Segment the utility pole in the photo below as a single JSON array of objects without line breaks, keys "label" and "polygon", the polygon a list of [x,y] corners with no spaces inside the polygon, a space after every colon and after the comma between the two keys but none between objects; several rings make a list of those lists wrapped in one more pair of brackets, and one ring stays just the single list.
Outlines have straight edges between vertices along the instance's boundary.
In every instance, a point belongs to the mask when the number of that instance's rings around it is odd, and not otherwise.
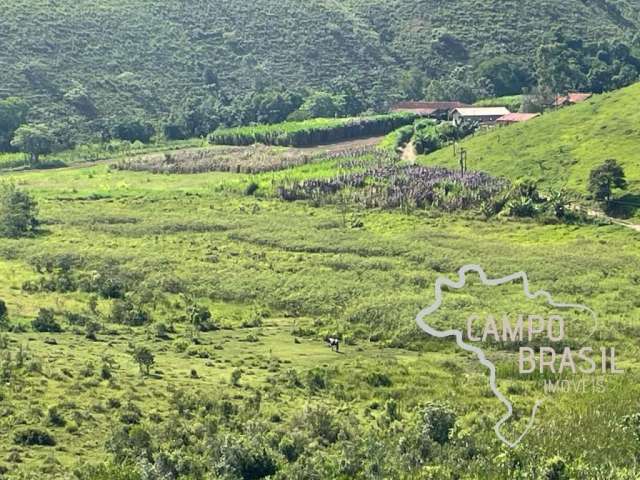
[{"label": "utility pole", "polygon": [[454,158],[457,158],[459,162],[461,175],[464,176],[467,170],[467,150],[463,148],[459,147],[457,142],[454,142],[453,147]]}]

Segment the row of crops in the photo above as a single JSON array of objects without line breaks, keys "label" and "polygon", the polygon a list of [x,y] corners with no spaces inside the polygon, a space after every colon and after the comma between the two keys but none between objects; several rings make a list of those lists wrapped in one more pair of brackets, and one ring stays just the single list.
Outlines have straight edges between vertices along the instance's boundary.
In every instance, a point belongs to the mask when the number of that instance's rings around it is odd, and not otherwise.
[{"label": "row of crops", "polygon": [[386,152],[379,152],[377,162],[356,160],[344,165],[355,169],[332,178],[310,179],[299,182],[284,181],[278,188],[278,195],[284,201],[311,200],[318,204],[339,201],[349,198],[362,208],[401,208],[405,209],[433,207],[446,211],[451,211],[475,208],[506,193],[510,185],[508,181],[493,177],[483,172],[471,172],[463,175],[459,172],[436,166],[406,165],[396,162],[394,156]]},{"label": "row of crops", "polygon": [[271,125],[261,125],[219,129],[210,134],[208,138],[211,144],[245,146],[260,143],[268,145],[303,147],[335,143],[352,139],[384,135],[402,126],[412,124],[417,117],[411,113],[399,113],[352,118],[319,118],[296,122],[287,122]]}]

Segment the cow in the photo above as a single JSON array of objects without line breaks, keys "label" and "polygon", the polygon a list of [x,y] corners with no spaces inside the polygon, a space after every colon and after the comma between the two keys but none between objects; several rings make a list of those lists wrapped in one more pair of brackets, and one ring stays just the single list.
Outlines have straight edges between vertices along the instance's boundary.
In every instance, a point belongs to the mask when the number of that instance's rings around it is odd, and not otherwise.
[{"label": "cow", "polygon": [[339,353],[339,349],[340,341],[338,338],[334,338],[330,337],[325,340],[328,345],[331,349],[337,353]]}]

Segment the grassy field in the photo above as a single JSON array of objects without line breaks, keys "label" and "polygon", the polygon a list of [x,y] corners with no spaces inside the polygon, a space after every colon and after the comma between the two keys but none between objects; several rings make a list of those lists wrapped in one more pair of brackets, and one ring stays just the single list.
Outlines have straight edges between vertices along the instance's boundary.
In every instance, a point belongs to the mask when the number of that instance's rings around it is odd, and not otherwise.
[{"label": "grassy field", "polygon": [[[504,176],[514,180],[528,178],[536,180],[544,187],[564,187],[585,194],[590,170],[610,158],[616,159],[624,168],[629,181],[629,191],[632,195],[640,190],[640,161],[636,153],[640,113],[635,105],[640,97],[640,83],[615,92],[597,96],[582,104],[547,113],[543,116],[526,123],[491,130],[465,140],[461,145],[468,151],[468,164],[470,169],[486,171],[494,175]],[[454,166],[458,163],[449,147],[421,159],[423,163]]]},{"label": "grassy field", "polygon": [[[545,224],[501,218],[482,222],[473,211],[447,215],[433,209],[404,213],[395,210],[363,209],[351,204],[315,206],[310,202],[281,202],[274,196],[278,182],[325,177],[339,171],[343,160],[333,159],[275,172],[255,174],[216,172],[186,175],[113,170],[105,163],[47,171],[31,171],[3,175],[37,197],[43,232],[32,238],[0,241],[0,296],[8,305],[12,330],[1,335],[0,462],[8,478],[62,478],[85,463],[120,462],[150,474],[166,467],[175,478],[199,478],[212,468],[225,478],[263,478],[255,473],[228,473],[217,453],[223,444],[258,463],[264,450],[277,467],[275,478],[538,479],[560,471],[564,476],[546,478],[637,478],[634,458],[640,454],[637,430],[625,427],[625,416],[638,413],[638,263],[637,233],[615,226]],[[596,340],[616,347],[626,376],[608,376],[604,392],[558,393],[546,401],[533,430],[516,450],[507,449],[495,436],[492,426],[505,412],[489,390],[486,370],[449,340],[433,340],[415,326],[415,315],[434,300],[433,286],[438,275],[452,276],[463,264],[481,264],[493,278],[526,270],[534,289],[545,288],[562,300],[589,304],[603,321]],[[515,415],[505,429],[511,437],[522,431],[535,400],[541,396],[540,376],[523,377],[514,373],[515,351],[495,344],[488,351],[498,366],[500,385],[515,404]],[[498,294],[484,294],[481,285],[473,284],[468,292],[452,292],[433,322],[444,327],[457,320],[463,307],[483,312],[528,309],[516,284]],[[85,289],[58,286],[107,276],[123,280],[127,297],[143,308],[153,320],[145,326],[131,327],[109,321],[115,301]],[[451,438],[442,444],[424,439],[422,414],[432,401],[445,401],[458,420]],[[193,300],[209,309],[220,330],[195,333],[183,316]],[[16,443],[15,434],[27,428],[44,429],[55,438],[56,446],[29,446]],[[29,324],[41,308],[52,309],[64,332],[38,334]],[[142,376],[131,354],[135,346],[147,345],[156,357],[150,376]],[[90,316],[103,326],[95,341],[86,337],[84,327],[70,322],[70,312]],[[322,342],[326,335],[342,337],[341,355],[331,352]],[[584,340],[589,325],[580,324],[572,343]],[[111,474],[77,478],[116,478],[117,467]],[[482,137],[469,141],[470,155]],[[245,194],[250,183],[258,186],[252,195]],[[509,128],[489,135],[511,135]],[[564,111],[541,120],[566,116]]]}]

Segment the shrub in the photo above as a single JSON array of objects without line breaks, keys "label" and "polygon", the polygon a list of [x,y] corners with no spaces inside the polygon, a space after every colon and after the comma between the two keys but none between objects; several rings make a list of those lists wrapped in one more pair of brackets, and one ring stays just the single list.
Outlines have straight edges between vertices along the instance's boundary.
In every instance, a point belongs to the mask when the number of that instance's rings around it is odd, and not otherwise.
[{"label": "shrub", "polygon": [[31,446],[35,445],[42,446],[55,446],[56,442],[53,436],[47,432],[47,431],[35,428],[30,428],[18,431],[14,435],[14,443],[25,446]]},{"label": "shrub", "polygon": [[132,402],[128,402],[124,407],[120,415],[120,422],[128,425],[132,425],[139,424],[142,418],[142,413],[140,409],[137,405]]},{"label": "shrub", "polygon": [[0,236],[15,238],[25,236],[33,233],[36,229],[39,223],[36,217],[37,213],[37,203],[29,194],[17,188],[14,184],[5,182],[0,185]]},{"label": "shrub", "polygon": [[211,312],[207,307],[193,303],[189,305],[186,312],[189,323],[198,331],[204,332],[218,330],[219,326],[213,321]]},{"label": "shrub", "polygon": [[62,331],[61,326],[56,322],[53,311],[48,309],[40,309],[38,315],[32,322],[32,328],[36,331],[41,332],[54,333],[58,333]]},{"label": "shrub", "polygon": [[286,458],[288,462],[295,462],[300,456],[304,450],[304,444],[302,440],[299,435],[285,434],[280,440],[278,447],[279,452]]},{"label": "shrub", "polygon": [[318,404],[316,405],[309,405],[305,406],[302,417],[302,422],[308,430],[311,436],[320,440],[325,444],[331,444],[337,441],[339,430],[335,421],[333,412],[325,405]]},{"label": "shrub", "polygon": [[232,385],[234,386],[238,386],[242,375],[242,371],[239,369],[234,369],[231,374],[230,380]]},{"label": "shrub", "polygon": [[123,426],[115,431],[111,437],[107,442],[107,450],[113,454],[116,461],[120,463],[130,460],[138,460],[143,459],[150,460],[151,456],[151,435],[142,427],[138,425],[132,426]]},{"label": "shrub", "polygon": [[47,414],[47,421],[48,425],[56,427],[63,427],[66,423],[65,419],[55,406],[53,406],[48,409]]},{"label": "shrub", "polygon": [[309,389],[313,392],[320,390],[326,389],[328,385],[327,374],[326,370],[319,368],[315,368],[308,371],[306,375],[306,382]]},{"label": "shrub", "polygon": [[228,436],[220,447],[221,453],[220,460],[217,466],[218,473],[221,478],[239,478],[243,480],[257,480],[274,475],[277,471],[277,463],[270,450],[260,444],[259,439],[252,439],[251,442],[243,438],[239,439]]},{"label": "shrub", "polygon": [[165,323],[160,322],[155,324],[153,328],[155,337],[160,339],[165,340],[169,339],[169,329]]},{"label": "shrub", "polygon": [[387,374],[380,372],[370,372],[366,378],[366,382],[370,385],[374,387],[388,387],[392,385],[392,381]]},{"label": "shrub", "polygon": [[9,324],[8,311],[6,304],[4,300],[0,299],[0,329],[8,327]]},{"label": "shrub", "polygon": [[256,182],[250,182],[247,186],[244,191],[245,196],[250,196],[252,195],[258,190],[259,186]]},{"label": "shrub", "polygon": [[554,456],[545,462],[543,478],[545,480],[566,480],[569,478],[568,473],[566,470],[566,463],[562,458],[558,456]]},{"label": "shrub", "polygon": [[118,300],[120,299],[114,301],[110,313],[109,320],[114,323],[118,323],[130,326],[140,326],[144,325],[150,321],[149,314],[128,300]]},{"label": "shrub", "polygon": [[451,432],[456,422],[456,415],[447,405],[440,403],[428,403],[423,412],[423,434],[428,438],[442,445],[448,442],[450,438]]},{"label": "shrub", "polygon": [[101,325],[98,322],[94,321],[88,321],[85,326],[85,337],[90,340],[94,340],[94,342],[97,338],[97,333],[99,333],[101,329]]}]

